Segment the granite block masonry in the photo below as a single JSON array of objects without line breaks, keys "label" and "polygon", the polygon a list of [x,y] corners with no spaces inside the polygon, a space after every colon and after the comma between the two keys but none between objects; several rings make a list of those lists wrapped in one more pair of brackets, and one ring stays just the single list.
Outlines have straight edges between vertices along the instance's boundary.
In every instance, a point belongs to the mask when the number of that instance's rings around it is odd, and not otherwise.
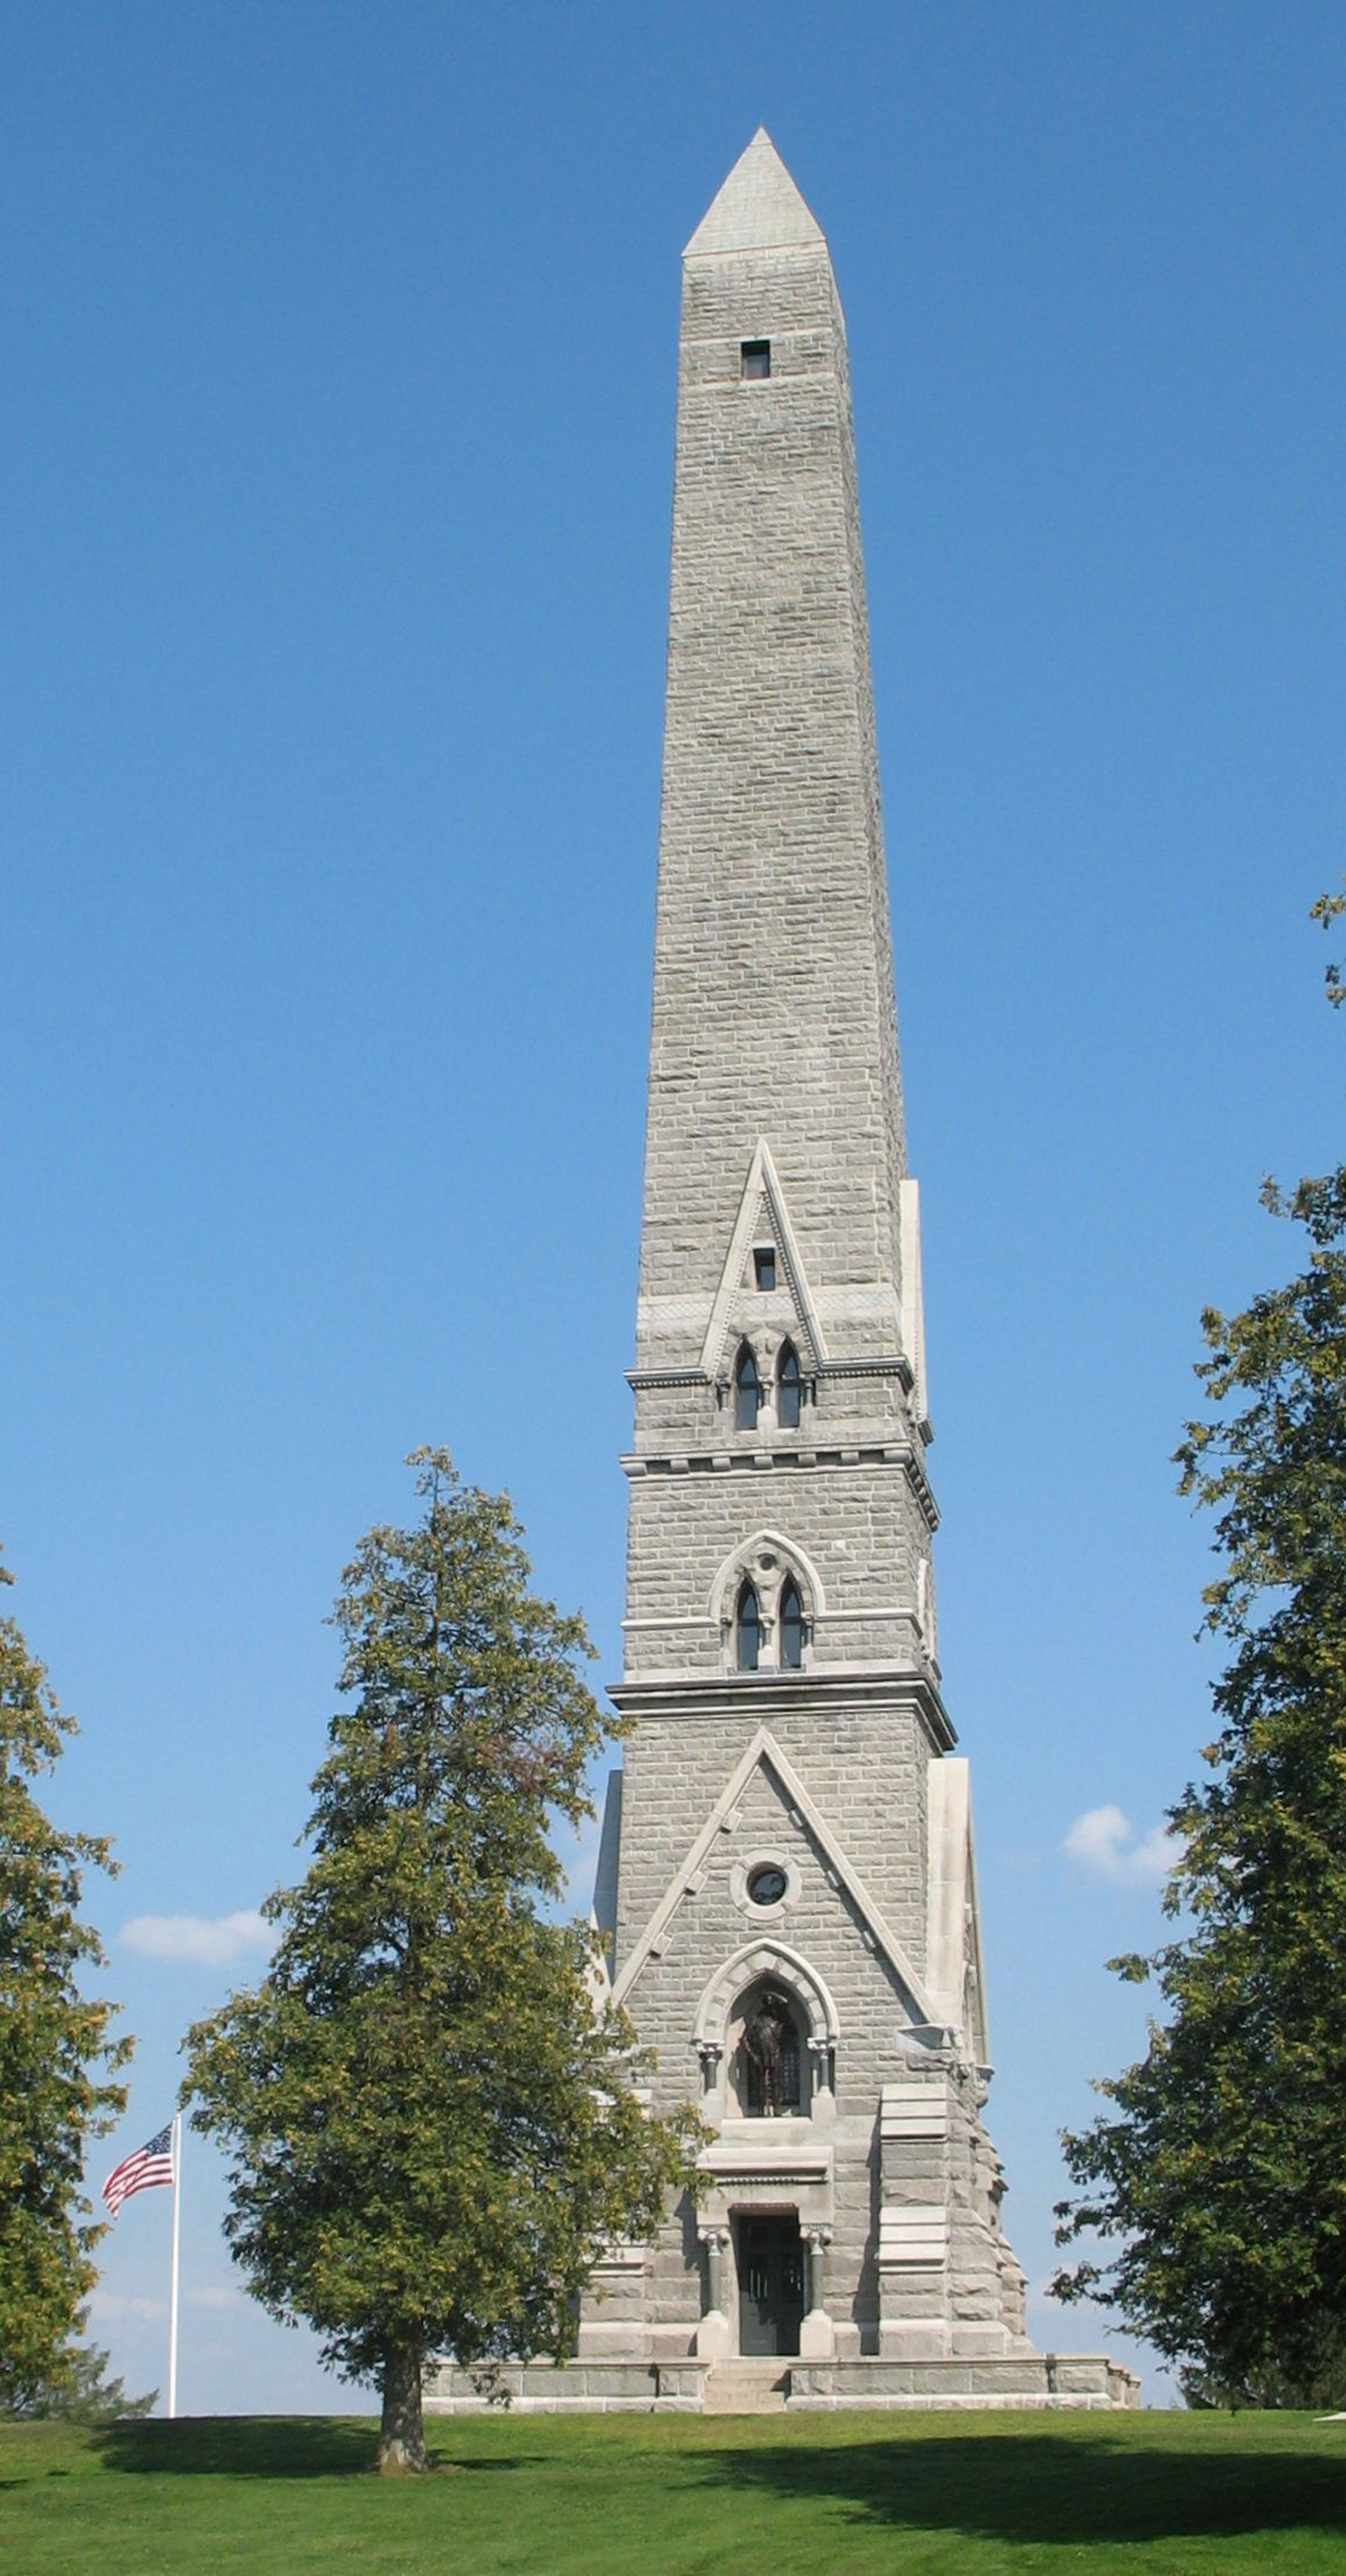
[{"label": "granite block masonry", "polygon": [[[792,2406],[1112,2406],[1135,2401],[1135,2380],[1101,2355],[1057,2362],[1025,2338],[1023,2277],[1001,2224],[1002,2173],[983,2121],[989,2053],[968,1775],[940,1692],[916,1182],[907,1174],[846,341],[827,242],[765,133],[756,134],[685,252],[652,1035],[635,1361],[624,1673],[612,1696],[635,1725],[609,1795],[595,1904],[614,1993],[656,2055],[655,2106],[695,2099],[709,2128],[699,2199],[671,2208],[655,2243],[607,2247],[583,2306],[576,2363],[516,2369],[515,2402],[547,2407],[723,2405],[766,2382]],[[478,2402],[466,2378],[444,2369],[429,2402],[453,2409]]]}]

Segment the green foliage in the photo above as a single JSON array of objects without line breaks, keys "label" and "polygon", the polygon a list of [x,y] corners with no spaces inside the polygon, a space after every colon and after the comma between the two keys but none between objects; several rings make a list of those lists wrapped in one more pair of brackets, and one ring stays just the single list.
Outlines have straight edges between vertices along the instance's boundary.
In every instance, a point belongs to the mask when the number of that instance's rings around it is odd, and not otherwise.
[{"label": "green foliage", "polygon": [[345,1648],[339,1686],[354,1704],[333,1719],[308,1831],[313,1857],[303,1882],[267,1902],[281,1935],[267,1978],[189,2034],[193,2124],[222,2138],[234,2159],[226,2233],[256,2295],[277,2318],[310,2320],[343,2375],[383,2383],[386,2412],[406,2411],[412,2454],[419,2444],[419,2376],[426,2355],[449,2351],[468,2364],[572,2347],[576,2294],[601,2239],[650,2233],[669,2187],[686,2174],[688,2124],[646,2118],[633,2089],[632,2031],[619,2015],[594,2016],[590,1935],[542,1918],[540,1903],[561,1890],[547,1817],[588,1815],[584,1770],[609,1729],[576,1665],[591,1650],[581,1621],[536,1598],[509,1501],[461,1485],[442,1450],[415,1454],[424,1515],[415,1529],[375,1528],[346,1572],[334,1615]]},{"label": "green foliage", "polygon": [[1274,2359],[1264,2359],[1240,2378],[1230,2379],[1193,2364],[1178,2371],[1178,2383],[1188,2408],[1220,2411],[1335,2408],[1346,2381],[1346,2333],[1330,2318],[1321,2324],[1316,2349],[1301,2337],[1289,2369]]},{"label": "green foliage", "polygon": [[[1319,921],[1326,927],[1333,921],[1346,913],[1346,892],[1321,896],[1311,908],[1310,917]],[[1325,972],[1326,997],[1333,1007],[1339,1007],[1346,999],[1346,984],[1338,961],[1329,962]]]},{"label": "green foliage", "polygon": [[[72,2386],[77,2372],[70,2342],[96,2275],[91,2252],[102,2234],[80,2192],[87,2145],[110,2127],[125,2105],[125,2088],[108,2078],[130,2055],[130,2041],[109,2042],[108,2026],[116,2006],[81,1993],[81,1971],[104,1963],[97,1934],[79,1918],[83,1870],[89,1866],[112,1870],[106,1839],[57,1831],[38,1805],[29,1783],[53,1766],[75,1721],[61,1712],[15,1621],[0,1617],[0,2407],[22,2406],[38,2393]],[[14,1579],[0,1566],[0,1584]]]},{"label": "green foliage", "polygon": [[59,2419],[76,2425],[93,2427],[147,2417],[157,2401],[157,2389],[133,2400],[126,2396],[123,2380],[107,2378],[109,2354],[93,2346],[73,2345],[62,2354],[60,2371],[51,2381],[31,2387],[9,2411],[30,2420]]},{"label": "green foliage", "polygon": [[[1183,1848],[1163,1901],[1184,1930],[1150,1959],[1113,1962],[1123,1976],[1153,1975],[1167,2009],[1141,2062],[1098,2088],[1115,2108],[1064,2145],[1079,2198],[1059,2210],[1061,2244],[1093,2231],[1119,2250],[1060,2275],[1058,2294],[1103,2299],[1187,2368],[1192,2393],[1247,2403],[1341,2402],[1346,2390],[1346,1733],[1346,1166],[1283,1195],[1267,1183],[1264,1203],[1307,1235],[1307,1267],[1233,1317],[1207,1311],[1199,1375],[1212,1411],[1191,1425],[1178,1455],[1182,1491],[1213,1512],[1223,1570],[1205,1590],[1205,1627],[1231,1650],[1212,1695],[1220,1731],[1203,1756],[1213,1776],[1188,1789],[1170,1816]],[[1316,908],[1325,921],[1343,908],[1336,896]]]}]

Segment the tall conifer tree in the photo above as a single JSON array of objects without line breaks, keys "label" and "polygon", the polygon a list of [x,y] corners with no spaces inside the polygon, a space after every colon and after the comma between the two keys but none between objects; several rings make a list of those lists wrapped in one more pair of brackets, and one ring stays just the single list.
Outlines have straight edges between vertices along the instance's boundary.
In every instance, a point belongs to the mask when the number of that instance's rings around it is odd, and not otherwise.
[{"label": "tall conifer tree", "polygon": [[[1190,1425],[1178,1454],[1182,1490],[1213,1511],[1223,1570],[1205,1590],[1205,1627],[1231,1650],[1213,1696],[1220,1731],[1204,1754],[1211,1776],[1188,1789],[1171,1814],[1180,1852],[1163,1903],[1186,1928],[1152,1958],[1128,1956],[1111,1963],[1125,1979],[1154,1978],[1167,2010],[1142,2061],[1098,2087],[1114,2108],[1064,2145],[1077,2197],[1059,2209],[1061,2244],[1095,2232],[1116,2249],[1059,2275],[1058,2294],[1110,2303],[1182,2368],[1190,2395],[1269,2404],[1346,2398],[1346,1571],[1346,1165],[1283,1194],[1268,1182],[1263,1201],[1307,1236],[1307,1267],[1232,1318],[1209,1309],[1202,1320],[1208,1355],[1197,1367],[1211,1411]],[[1343,897],[1325,897],[1314,910],[1326,922],[1343,910]],[[1328,994],[1335,1003],[1346,988],[1330,968]]]},{"label": "tall conifer tree", "polygon": [[[83,1993],[82,1972],[104,1964],[98,1935],[80,1916],[84,1869],[114,1870],[106,1838],[57,1830],[38,1803],[29,1784],[52,1768],[76,1721],[63,1712],[13,1618],[0,1617],[0,2407],[22,2409],[75,2392],[82,2365],[73,2344],[96,2273],[91,2254],[104,2229],[94,2221],[81,2189],[86,2148],[125,2108],[125,2088],[112,2079],[132,2045],[107,2035],[116,2006]],[[0,1566],[0,1585],[14,1578]]]},{"label": "tall conifer tree", "polygon": [[415,1453],[424,1516],[413,1529],[374,1528],[347,1569],[334,1615],[345,1649],[339,1685],[353,1703],[332,1720],[308,1830],[313,1859],[302,1883],[267,1902],[280,1939],[266,1981],[189,2034],[194,2124],[219,2136],[233,2157],[227,2235],[255,2293],[275,2316],[316,2326],[329,2364],[382,2390],[381,2466],[426,2466],[420,2402],[427,2359],[447,2351],[468,2364],[572,2349],[576,2295],[600,2243],[653,2232],[667,2187],[685,2175],[692,2123],[648,2119],[633,2089],[630,2026],[593,2008],[595,1961],[587,1932],[543,1918],[563,1882],[548,1836],[549,1816],[586,1817],[585,1767],[610,1728],[577,1668],[591,1650],[581,1621],[536,1598],[509,1501],[462,1485],[443,1450]]}]

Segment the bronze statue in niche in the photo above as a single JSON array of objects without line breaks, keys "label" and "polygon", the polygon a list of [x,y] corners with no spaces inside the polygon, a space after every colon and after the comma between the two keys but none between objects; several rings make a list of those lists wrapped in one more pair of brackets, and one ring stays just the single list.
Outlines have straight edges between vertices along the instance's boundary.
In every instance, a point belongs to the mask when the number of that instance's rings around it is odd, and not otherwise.
[{"label": "bronze statue in niche", "polygon": [[751,2116],[774,2117],[800,2108],[800,2058],[799,2039],[793,2009],[785,1993],[769,1986],[761,1993],[745,2020],[742,2040],[746,2078],[746,2109]]}]

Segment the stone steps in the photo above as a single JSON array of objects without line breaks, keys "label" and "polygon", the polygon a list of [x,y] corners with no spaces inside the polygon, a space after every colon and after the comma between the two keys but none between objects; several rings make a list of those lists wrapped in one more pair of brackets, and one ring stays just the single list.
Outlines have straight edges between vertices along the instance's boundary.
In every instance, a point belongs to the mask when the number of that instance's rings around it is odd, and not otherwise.
[{"label": "stone steps", "polygon": [[714,2366],[707,2376],[702,2404],[704,2413],[755,2414],[785,2412],[789,2365],[776,2358],[727,2360]]}]

